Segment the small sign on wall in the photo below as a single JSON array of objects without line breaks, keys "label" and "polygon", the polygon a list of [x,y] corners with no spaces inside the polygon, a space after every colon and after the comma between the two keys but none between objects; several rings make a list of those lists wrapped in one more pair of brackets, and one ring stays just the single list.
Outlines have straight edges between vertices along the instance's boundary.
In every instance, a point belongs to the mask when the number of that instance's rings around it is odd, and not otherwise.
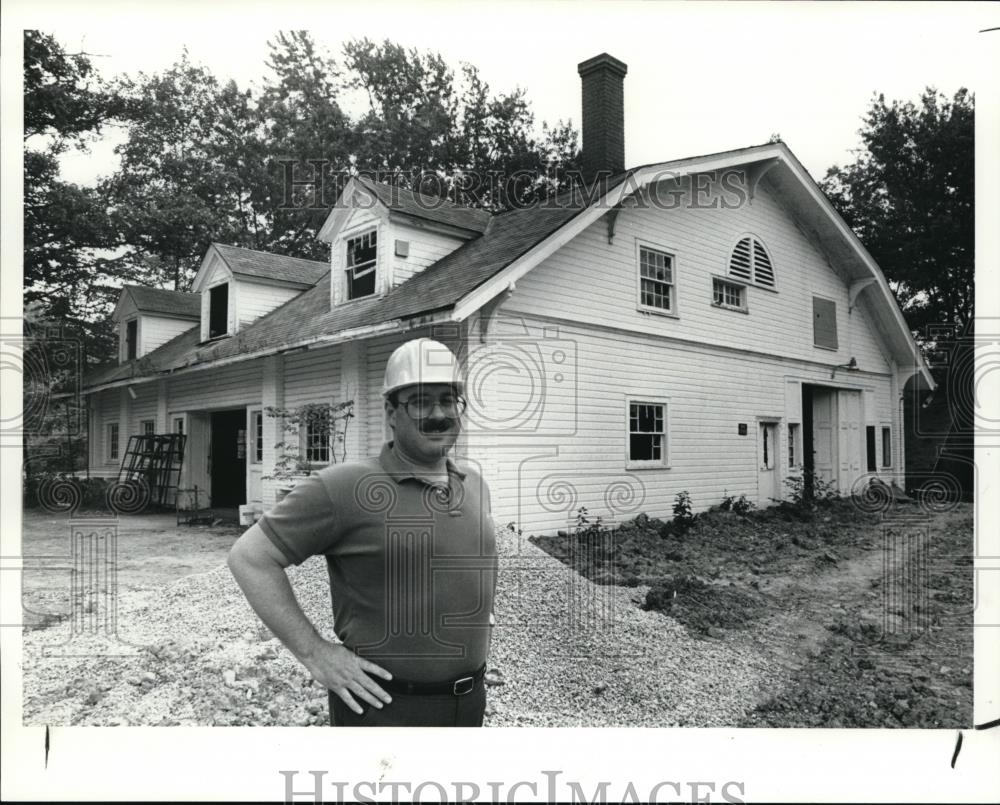
[{"label": "small sign on wall", "polygon": [[742,436],[747,435],[748,431],[748,427],[746,423],[738,423],[738,434]]}]

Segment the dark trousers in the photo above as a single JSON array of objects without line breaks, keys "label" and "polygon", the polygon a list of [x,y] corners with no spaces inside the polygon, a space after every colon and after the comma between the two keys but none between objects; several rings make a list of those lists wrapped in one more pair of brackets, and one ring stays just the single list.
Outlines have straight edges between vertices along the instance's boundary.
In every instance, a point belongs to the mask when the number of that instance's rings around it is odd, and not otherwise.
[{"label": "dark trousers", "polygon": [[460,696],[450,695],[415,695],[391,693],[392,701],[380,709],[358,700],[365,711],[359,715],[349,708],[337,694],[328,691],[331,726],[355,727],[394,726],[451,727],[482,727],[486,701],[486,686],[481,678],[470,693]]}]

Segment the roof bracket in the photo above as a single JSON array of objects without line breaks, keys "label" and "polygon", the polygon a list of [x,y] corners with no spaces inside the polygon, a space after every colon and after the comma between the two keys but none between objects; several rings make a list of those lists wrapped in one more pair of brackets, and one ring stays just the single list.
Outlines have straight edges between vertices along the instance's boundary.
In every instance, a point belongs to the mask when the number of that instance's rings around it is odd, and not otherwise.
[{"label": "roof bracket", "polygon": [[875,277],[870,277],[857,280],[852,282],[849,288],[849,298],[848,313],[850,314],[854,308],[857,298],[864,289],[876,282]]},{"label": "roof bracket", "polygon": [[752,202],[755,196],[757,187],[764,175],[779,162],[779,158],[774,158],[754,163],[747,168],[746,177],[747,185],[748,199]]},{"label": "roof bracket", "polygon": [[607,215],[608,244],[613,244],[615,233],[615,229],[617,217],[621,209],[621,204],[619,203],[612,208]]},{"label": "roof bracket", "polygon": [[495,312],[500,305],[512,296],[516,284],[512,282],[508,284],[505,290],[495,296],[480,309],[479,314],[479,342],[482,344],[486,343],[488,331]]}]

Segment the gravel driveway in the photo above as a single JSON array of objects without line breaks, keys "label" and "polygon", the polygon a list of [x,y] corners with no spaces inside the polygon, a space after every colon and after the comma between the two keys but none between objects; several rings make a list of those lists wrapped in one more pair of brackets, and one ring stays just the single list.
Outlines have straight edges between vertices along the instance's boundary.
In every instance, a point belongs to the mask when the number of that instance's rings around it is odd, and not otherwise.
[{"label": "gravel driveway", "polygon": [[[638,609],[647,589],[594,585],[527,541],[505,530],[497,532],[502,561],[490,668],[498,670],[504,683],[490,688],[487,726],[732,726],[779,682],[780,673],[745,640],[702,640],[691,637],[670,617]],[[68,621],[24,632],[24,723],[28,725],[174,725],[326,725],[327,695],[256,618],[225,565],[205,573],[189,576],[150,593],[122,592],[118,599],[118,633],[124,644],[110,650],[131,652],[132,656],[63,656],[88,643],[83,638],[71,642]],[[328,578],[324,559],[316,557],[288,572],[302,607],[321,632],[332,634]],[[98,652],[110,647],[98,642]]]}]

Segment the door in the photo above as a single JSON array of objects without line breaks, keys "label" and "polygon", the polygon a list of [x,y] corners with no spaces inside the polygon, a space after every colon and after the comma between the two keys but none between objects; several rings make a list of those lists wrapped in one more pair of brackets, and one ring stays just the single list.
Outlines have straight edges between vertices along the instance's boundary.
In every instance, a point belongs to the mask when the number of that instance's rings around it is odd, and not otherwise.
[{"label": "door", "polygon": [[812,428],[813,466],[816,477],[826,484],[834,484],[837,480],[837,442],[835,438],[837,417],[836,412],[836,392],[831,389],[814,387],[812,391]]},{"label": "door", "polygon": [[774,421],[763,421],[758,423],[758,507],[764,507],[772,505],[776,499],[780,499],[779,446],[779,423]]},{"label": "door", "polygon": [[246,447],[247,421],[245,408],[236,410],[212,412],[211,417],[211,448],[210,457],[212,496],[212,507],[234,507],[246,503],[247,482],[247,470]]},{"label": "door", "polygon": [[263,413],[261,407],[251,407],[247,408],[247,487],[246,498],[248,503],[262,503],[263,437]]},{"label": "door", "polygon": [[[207,411],[187,412],[185,419],[188,437],[185,444],[183,487],[189,489],[198,488],[198,508],[206,507],[211,499],[212,487],[210,469],[211,420]],[[194,505],[193,496],[187,505]]]},{"label": "door", "polygon": [[848,494],[852,489],[855,482],[863,473],[862,457],[863,453],[864,431],[862,424],[862,403],[860,391],[839,390],[838,395],[837,408],[839,413],[838,420],[839,441],[838,446],[839,463],[838,482],[842,494]]}]

